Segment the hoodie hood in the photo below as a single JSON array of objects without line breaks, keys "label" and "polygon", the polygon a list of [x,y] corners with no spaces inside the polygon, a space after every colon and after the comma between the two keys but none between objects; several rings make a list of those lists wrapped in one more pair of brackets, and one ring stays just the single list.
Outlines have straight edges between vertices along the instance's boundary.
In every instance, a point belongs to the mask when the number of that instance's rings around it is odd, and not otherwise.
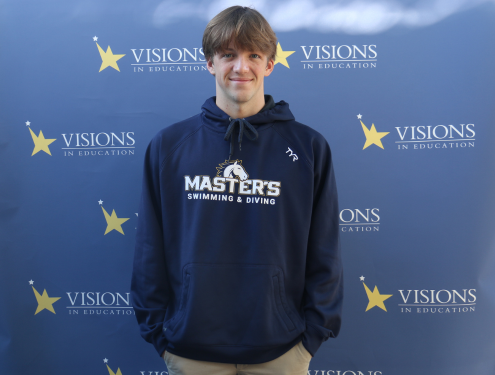
[{"label": "hoodie hood", "polygon": [[[233,119],[216,105],[216,97],[211,97],[205,101],[202,107],[202,113],[203,123],[209,128],[215,131],[225,134],[230,123]],[[252,116],[250,116],[244,119],[254,126],[257,130],[264,125],[270,124],[276,121],[290,121],[295,119],[289,108],[289,104],[284,101],[276,102],[273,108],[260,112]]]},{"label": "hoodie hood", "polygon": [[265,100],[266,104],[260,112],[252,116],[244,118],[233,119],[216,105],[216,97],[212,97],[207,100],[202,107],[203,120],[206,126],[217,132],[225,133],[224,137],[225,141],[230,141],[230,149],[228,161],[230,161],[234,151],[234,135],[238,135],[239,150],[242,151],[242,140],[244,134],[250,141],[256,141],[259,135],[257,130],[264,125],[271,124],[276,121],[287,121],[294,120],[294,117],[290,111],[288,103],[283,101],[273,104],[273,100],[271,96],[265,94]]}]

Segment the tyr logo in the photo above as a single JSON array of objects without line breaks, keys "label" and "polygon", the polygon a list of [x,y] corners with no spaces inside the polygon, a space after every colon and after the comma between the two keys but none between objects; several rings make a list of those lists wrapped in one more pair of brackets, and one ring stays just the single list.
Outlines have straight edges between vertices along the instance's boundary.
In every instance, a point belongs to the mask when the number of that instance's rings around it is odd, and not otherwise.
[{"label": "tyr logo", "polygon": [[294,163],[297,159],[298,161],[298,156],[294,153],[293,152],[289,147],[288,150],[285,152],[288,153],[290,152],[289,156],[290,158],[292,155],[293,159]]}]

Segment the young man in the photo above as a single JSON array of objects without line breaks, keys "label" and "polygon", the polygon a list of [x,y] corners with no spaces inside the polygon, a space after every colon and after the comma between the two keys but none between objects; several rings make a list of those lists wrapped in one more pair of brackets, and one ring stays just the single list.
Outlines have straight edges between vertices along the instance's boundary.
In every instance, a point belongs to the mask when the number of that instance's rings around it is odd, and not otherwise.
[{"label": "young man", "polygon": [[284,101],[276,103],[264,92],[263,79],[273,71],[277,38],[266,20],[254,9],[236,6],[223,11],[210,21],[203,36],[203,47],[209,72],[215,77],[216,95],[206,101],[200,114],[163,129],[151,142],[146,153],[132,285],[132,299],[142,335],[164,358],[170,374],[307,374],[310,360],[322,343],[339,332],[342,301],[342,270],[339,247],[337,195],[329,147],[324,138],[314,130],[297,122]]}]

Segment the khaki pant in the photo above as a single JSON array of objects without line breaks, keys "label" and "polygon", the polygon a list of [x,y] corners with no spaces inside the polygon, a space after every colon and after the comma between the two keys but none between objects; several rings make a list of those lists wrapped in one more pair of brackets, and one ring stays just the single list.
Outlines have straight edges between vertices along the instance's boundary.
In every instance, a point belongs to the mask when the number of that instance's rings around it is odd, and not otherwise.
[{"label": "khaki pant", "polygon": [[229,364],[194,360],[181,357],[168,352],[165,352],[163,357],[168,369],[168,375],[307,375],[310,361],[312,357],[304,347],[301,341],[291,349],[280,357],[268,362],[257,364]]}]

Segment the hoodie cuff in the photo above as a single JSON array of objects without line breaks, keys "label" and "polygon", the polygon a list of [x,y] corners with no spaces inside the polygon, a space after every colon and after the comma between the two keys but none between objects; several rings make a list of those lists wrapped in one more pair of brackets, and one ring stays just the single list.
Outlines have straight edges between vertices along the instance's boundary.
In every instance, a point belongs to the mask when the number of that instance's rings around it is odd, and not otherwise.
[{"label": "hoodie cuff", "polygon": [[159,356],[161,357],[161,356],[166,349],[167,349],[168,343],[167,339],[164,337],[163,333],[162,333],[153,344],[158,353]]},{"label": "hoodie cuff", "polygon": [[302,342],[307,351],[314,357],[316,352],[324,341],[325,341],[329,338],[318,329],[310,324],[306,324],[306,330],[303,335]]}]

